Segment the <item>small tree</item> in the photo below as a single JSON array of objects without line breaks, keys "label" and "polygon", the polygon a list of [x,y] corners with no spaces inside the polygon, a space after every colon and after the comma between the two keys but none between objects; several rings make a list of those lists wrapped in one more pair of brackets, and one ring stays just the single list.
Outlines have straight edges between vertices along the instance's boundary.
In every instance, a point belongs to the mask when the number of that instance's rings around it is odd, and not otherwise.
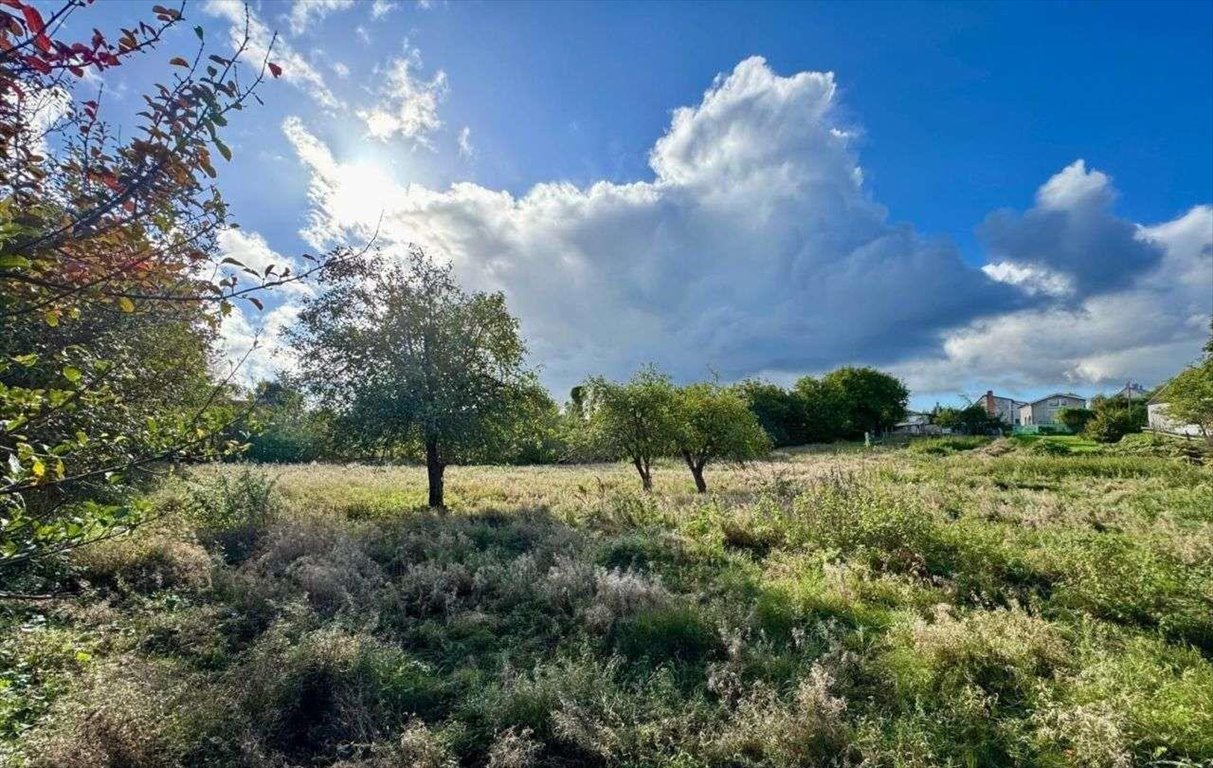
[{"label": "small tree", "polygon": [[963,434],[985,435],[995,430],[1002,430],[1005,426],[1001,420],[989,414],[985,407],[980,403],[972,403],[964,408],[946,407],[937,408],[932,417],[933,423],[941,427]]},{"label": "small tree", "polygon": [[678,437],[678,449],[691,472],[698,492],[707,492],[704,470],[709,463],[720,460],[742,462],[762,456],[770,450],[771,441],[740,395],[736,391],[722,388],[712,383],[698,383],[679,390],[681,427]]},{"label": "small tree", "polygon": [[[135,18],[108,34],[92,28],[86,3],[70,0],[54,3],[4,0],[0,14],[0,567],[28,563],[125,530],[142,518],[128,496],[141,472],[160,462],[205,457],[233,448],[224,438],[244,416],[232,405],[229,378],[214,383],[207,372],[208,350],[219,322],[240,299],[260,308],[262,292],[321,269],[326,261],[315,259],[299,274],[280,266],[255,271],[226,259],[215,238],[230,224],[226,204],[213,184],[218,156],[230,161],[233,153],[220,137],[229,120],[253,101],[264,78],[280,76],[282,69],[264,58],[251,61],[250,30],[232,40],[236,53],[227,57],[207,52],[198,26],[196,47],[164,60],[158,83],[145,94],[107,105],[97,91],[97,77],[140,56],[149,57],[183,17],[181,9],[153,5],[146,19]],[[138,105],[119,131],[104,119],[124,103]],[[145,71],[155,76],[156,64],[148,60]]]},{"label": "small tree", "polygon": [[652,490],[652,464],[657,458],[673,454],[678,448],[677,443],[681,427],[678,392],[668,377],[650,366],[640,370],[626,383],[611,382],[601,377],[590,378],[584,386],[588,397],[583,398],[583,406],[589,409],[589,428],[595,444],[608,454],[630,460],[640,476],[644,491]]},{"label": "small tree", "polygon": [[357,443],[387,459],[421,453],[426,464],[429,506],[444,507],[444,470],[449,463],[490,456],[495,439],[509,432],[499,425],[510,418],[520,390],[534,384],[524,365],[525,348],[515,319],[508,313],[502,293],[466,293],[457,286],[450,265],[440,265],[416,245],[400,259],[380,258],[345,262],[332,270],[330,283],[323,293],[307,302],[289,336],[301,360],[301,378],[308,390],[340,415]]},{"label": "small tree", "polygon": [[1117,442],[1125,435],[1141,431],[1148,422],[1147,410],[1144,401],[1127,399],[1118,396],[1109,398],[1103,397],[1092,398],[1092,415],[1084,429],[1084,435],[1098,442],[1109,443]]}]

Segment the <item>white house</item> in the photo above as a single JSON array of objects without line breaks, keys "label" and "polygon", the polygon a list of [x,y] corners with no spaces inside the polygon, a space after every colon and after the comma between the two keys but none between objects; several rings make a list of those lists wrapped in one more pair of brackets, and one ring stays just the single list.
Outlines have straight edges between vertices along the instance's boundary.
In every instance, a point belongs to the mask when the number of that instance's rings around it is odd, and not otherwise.
[{"label": "white house", "polygon": [[1071,408],[1086,408],[1086,399],[1071,393],[1054,393],[1045,397],[1032,402],[1021,405],[1019,409],[1019,425],[1026,426],[1053,425],[1058,423],[1057,415],[1060,410]]},{"label": "white house", "polygon": [[1199,425],[1182,423],[1170,417],[1167,411],[1166,391],[1163,387],[1147,404],[1148,426],[1151,431],[1175,435],[1200,437],[1205,435]]}]

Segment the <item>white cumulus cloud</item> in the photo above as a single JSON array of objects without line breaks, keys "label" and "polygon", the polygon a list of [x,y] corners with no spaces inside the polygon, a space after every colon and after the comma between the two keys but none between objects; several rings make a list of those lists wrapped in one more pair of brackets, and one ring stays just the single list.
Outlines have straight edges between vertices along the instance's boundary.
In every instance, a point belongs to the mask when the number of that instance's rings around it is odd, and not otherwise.
[{"label": "white cumulus cloud", "polygon": [[[241,279],[241,285],[256,285],[258,280],[242,271],[239,267],[244,267],[254,271],[264,279],[275,280],[287,273],[300,275],[299,263],[272,250],[261,234],[236,228],[226,228],[218,233],[216,240],[222,258],[236,260],[240,265],[231,265],[227,269]],[[306,281],[298,280],[274,287],[278,293],[303,296],[314,295],[314,290]],[[272,275],[266,274],[271,265],[275,268]]]},{"label": "white cumulus cloud", "polygon": [[[717,372],[727,380],[760,373],[780,378],[852,362],[892,366],[920,390],[952,392],[970,380],[1019,387],[1117,379],[1125,370],[1136,379],[1179,366],[1198,346],[1212,303],[1208,207],[1197,208],[1178,221],[1145,229],[1113,216],[1111,179],[1079,161],[1043,184],[1030,211],[993,213],[980,230],[991,257],[984,270],[966,264],[949,241],[923,237],[909,225],[894,223],[866,189],[853,143],[857,130],[839,115],[837,86],[832,73],[776,74],[761,57],[751,57],[716,79],[697,104],[678,109],[648,155],[653,178],[629,183],[540,183],[521,196],[467,182],[440,189],[400,183],[382,168],[339,156],[299,118],[285,120],[284,131],[311,176],[309,218],[303,234],[317,249],[377,237],[386,259],[412,241],[453,262],[460,280],[473,289],[504,290],[548,385],[559,393],[591,372],[620,376],[651,360],[683,379]],[[413,111],[391,106],[371,134],[425,136],[439,126],[436,96]],[[406,59],[396,78],[396,91],[415,96],[415,67]]]},{"label": "white cumulus cloud", "polygon": [[711,367],[729,377],[761,370],[812,370],[847,359],[886,360],[907,355],[933,342],[937,332],[1014,303],[1020,293],[963,264],[952,245],[919,237],[910,227],[889,223],[885,210],[868,198],[846,128],[836,114],[836,86],[830,73],[804,73],[782,78],[755,56],[714,82],[699,105],[678,110],[667,133],[657,141],[649,158],[656,180],[622,184],[600,182],[583,188],[564,183],[540,184],[521,197],[463,182],[443,191],[402,184],[340,160],[296,118],[283,127],[312,176],[310,221],[305,235],[318,247],[366,240],[375,230],[388,249],[414,241],[453,261],[461,278],[473,287],[505,290],[551,385],[560,389],[592,372],[620,374],[647,360],[657,360],[680,376],[701,376]]},{"label": "white cumulus cloud", "polygon": [[1011,392],[1045,386],[1099,387],[1131,380],[1153,385],[1165,381],[1196,355],[1209,330],[1210,314],[1213,310],[1213,207],[1202,204],[1172,222],[1135,229],[1137,239],[1161,251],[1159,264],[1124,288],[1086,298],[1074,304],[1052,304],[984,319],[944,335],[941,355],[928,360],[907,361],[897,368],[916,390],[948,393],[964,382],[984,382],[987,386]]}]

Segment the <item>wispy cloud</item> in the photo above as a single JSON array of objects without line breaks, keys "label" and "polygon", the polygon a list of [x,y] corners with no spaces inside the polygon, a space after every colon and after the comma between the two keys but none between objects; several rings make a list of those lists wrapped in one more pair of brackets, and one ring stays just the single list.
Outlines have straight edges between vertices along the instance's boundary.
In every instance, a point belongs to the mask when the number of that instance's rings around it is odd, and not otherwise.
[{"label": "wispy cloud", "polygon": [[466,159],[471,158],[474,154],[474,148],[470,138],[471,134],[471,128],[465,125],[460,131],[458,135],[458,148],[460,156]]},{"label": "wispy cloud", "polygon": [[208,14],[227,20],[229,24],[229,38],[234,51],[244,37],[247,17],[249,40],[243,57],[250,66],[259,67],[269,54],[272,40],[274,45],[272,59],[283,68],[282,79],[307,94],[321,106],[327,109],[338,109],[343,103],[332,93],[321,73],[281,37],[275,40],[273,33],[253,10],[239,0],[207,0],[204,9]]},{"label": "wispy cloud", "polygon": [[373,0],[371,7],[371,15],[373,19],[379,19],[398,9],[398,3],[387,0]]},{"label": "wispy cloud", "polygon": [[360,110],[357,115],[364,120],[370,137],[383,141],[399,137],[410,141],[419,146],[432,147],[429,136],[443,125],[438,113],[438,106],[448,92],[447,77],[441,69],[428,79],[418,75],[422,63],[419,51],[411,47],[403,57],[393,59],[388,63],[383,85],[380,90],[378,103],[367,109]]},{"label": "wispy cloud", "polygon": [[288,18],[289,25],[293,34],[298,35],[305,33],[314,21],[318,21],[333,13],[346,10],[353,6],[353,0],[294,0]]}]

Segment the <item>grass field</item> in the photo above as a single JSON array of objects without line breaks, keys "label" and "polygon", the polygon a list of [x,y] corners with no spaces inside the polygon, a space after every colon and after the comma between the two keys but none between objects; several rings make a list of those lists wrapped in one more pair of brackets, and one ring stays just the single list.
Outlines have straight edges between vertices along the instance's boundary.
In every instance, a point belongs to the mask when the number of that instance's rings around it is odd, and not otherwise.
[{"label": "grass field", "polygon": [[1169,458],[1037,450],[1031,442],[953,439],[873,448],[842,446],[785,452],[749,466],[709,470],[709,495],[694,495],[690,474],[674,463],[658,467],[654,494],[641,494],[635,473],[623,465],[450,469],[447,514],[424,511],[424,469],[351,466],[206,467],[154,494],[163,518],[127,537],[81,550],[74,566],[87,589],[75,598],[4,606],[0,653],[0,735],[10,763],[52,766],[591,766],[1198,766],[1213,758],[1213,470]]}]

